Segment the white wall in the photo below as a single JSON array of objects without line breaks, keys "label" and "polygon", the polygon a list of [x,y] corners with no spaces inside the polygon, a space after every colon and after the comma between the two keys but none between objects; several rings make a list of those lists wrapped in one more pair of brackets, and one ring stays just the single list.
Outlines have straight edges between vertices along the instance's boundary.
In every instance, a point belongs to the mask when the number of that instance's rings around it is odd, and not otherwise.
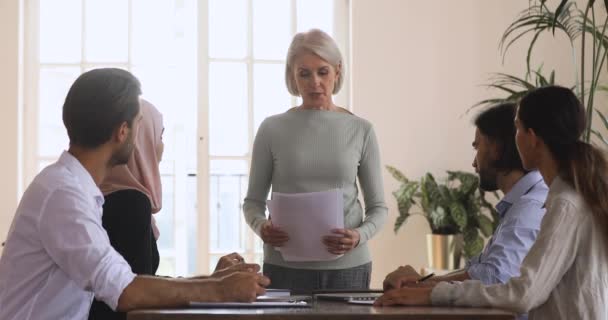
[{"label": "white wall", "polygon": [[[445,169],[473,170],[471,166],[473,155],[471,144],[473,137],[472,114],[464,115],[467,108],[491,93],[480,86],[492,72],[505,72],[522,75],[525,68],[523,46],[515,47],[503,67],[498,49],[499,37],[519,11],[527,7],[528,1],[478,0],[440,1],[398,0],[352,0],[352,100],[355,113],[371,121],[374,125],[379,140],[383,163],[393,165],[404,171],[408,177],[418,178],[429,170],[440,178]],[[370,243],[374,260],[372,286],[379,288],[385,275],[399,265],[410,264],[418,268],[426,265],[426,249],[425,236],[429,231],[426,221],[418,216],[411,218],[396,236],[392,226],[397,215],[396,203],[391,193],[399,185],[384,171],[386,201],[389,206],[389,220],[382,232]],[[546,69],[556,66],[565,71],[563,77],[570,80],[571,75],[569,50],[562,51],[548,50],[564,43],[549,41],[542,42],[537,52],[538,60],[544,60]]]},{"label": "white wall", "polygon": [[18,168],[19,159],[18,136],[19,85],[20,60],[19,39],[20,13],[19,0],[0,0],[0,112],[2,123],[0,134],[2,138],[2,155],[0,159],[0,242],[4,241],[17,204]]}]

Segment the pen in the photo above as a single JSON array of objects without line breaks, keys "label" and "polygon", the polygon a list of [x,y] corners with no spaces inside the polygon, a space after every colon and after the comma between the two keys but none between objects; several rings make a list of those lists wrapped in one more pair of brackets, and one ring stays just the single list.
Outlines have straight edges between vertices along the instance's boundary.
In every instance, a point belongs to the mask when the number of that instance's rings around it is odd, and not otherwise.
[{"label": "pen", "polygon": [[434,276],[434,273],[431,273],[417,280],[417,283],[420,283],[425,281]]}]

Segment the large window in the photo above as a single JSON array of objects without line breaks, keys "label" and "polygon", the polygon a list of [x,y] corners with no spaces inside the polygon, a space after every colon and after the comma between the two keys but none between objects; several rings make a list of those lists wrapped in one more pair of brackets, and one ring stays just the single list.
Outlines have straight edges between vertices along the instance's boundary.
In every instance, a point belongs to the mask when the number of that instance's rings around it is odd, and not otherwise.
[{"label": "large window", "polygon": [[[261,243],[244,222],[240,208],[246,192],[251,146],[257,127],[266,116],[282,112],[297,104],[297,100],[289,96],[284,84],[284,58],[293,33],[318,27],[333,35],[347,58],[347,0],[36,0],[27,2],[26,74],[24,152],[24,176],[27,184],[39,170],[57,159],[61,151],[67,148],[68,140],[61,119],[61,107],[68,88],[80,73],[94,68],[111,66],[130,70],[141,80],[145,98],[157,106],[164,115],[166,148],[161,167],[163,187],[163,210],[155,216],[161,229],[159,244],[161,259],[159,274],[184,275],[210,272],[220,256],[234,251],[242,253],[248,260],[261,262]],[[348,106],[348,93],[346,89],[337,99],[339,104]]]}]

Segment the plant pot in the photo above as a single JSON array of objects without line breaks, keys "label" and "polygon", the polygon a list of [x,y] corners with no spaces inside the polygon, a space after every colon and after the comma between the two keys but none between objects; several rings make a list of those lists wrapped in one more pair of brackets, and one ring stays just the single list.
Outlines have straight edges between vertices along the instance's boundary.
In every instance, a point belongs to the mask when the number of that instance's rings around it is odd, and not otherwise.
[{"label": "plant pot", "polygon": [[436,270],[454,270],[460,268],[460,264],[462,248],[462,234],[452,235],[427,234],[427,255],[429,268]]}]

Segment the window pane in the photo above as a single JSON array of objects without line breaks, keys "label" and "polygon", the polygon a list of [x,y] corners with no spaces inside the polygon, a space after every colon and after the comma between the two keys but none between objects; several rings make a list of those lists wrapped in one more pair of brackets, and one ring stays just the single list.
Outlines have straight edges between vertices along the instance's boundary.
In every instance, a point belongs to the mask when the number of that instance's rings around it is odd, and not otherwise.
[{"label": "window pane", "polygon": [[210,108],[209,112],[210,146],[210,155],[237,156],[244,156],[248,151],[248,114],[247,75],[246,65],[243,63],[211,63],[209,70],[209,100]]},{"label": "window pane", "polygon": [[80,73],[80,68],[73,67],[49,68],[42,67],[40,71],[38,123],[38,155],[45,157],[58,157],[62,151],[68,148],[69,140],[62,119],[62,109],[65,98],[70,87]]},{"label": "window pane", "polygon": [[162,276],[179,276],[177,275],[176,274],[176,270],[175,264],[176,266],[175,258],[171,257],[170,257],[166,254],[161,253],[160,256],[159,266],[157,271],[157,275]]},{"label": "window pane", "polygon": [[132,72],[140,81],[142,88],[142,97],[146,99],[156,106],[163,115],[163,119],[165,123],[196,123],[196,95],[197,91],[196,71],[191,68],[181,67],[169,67],[156,65],[148,67],[133,67]]},{"label": "window pane", "polygon": [[158,61],[167,61],[171,59],[171,52],[174,38],[175,11],[175,1],[171,0],[133,0],[133,32],[132,43],[133,53],[132,60],[136,63],[152,63]]},{"label": "window pane", "polygon": [[333,0],[297,0],[297,28],[298,32],[307,31],[313,28],[321,29],[322,30],[333,36],[334,9]]},{"label": "window pane", "polygon": [[254,115],[255,127],[256,133],[258,127],[265,118],[272,115],[284,112],[290,108],[291,104],[291,97],[286,88],[284,78],[285,65],[281,64],[254,64]]},{"label": "window pane", "polygon": [[128,1],[120,0],[86,0],[85,5],[85,60],[91,62],[128,62],[128,57]]},{"label": "window pane", "polygon": [[[263,258],[263,244],[264,244],[261,238],[258,236],[254,234],[254,252],[261,258]],[[266,212],[266,216],[268,216],[268,212]]]},{"label": "window pane", "polygon": [[101,64],[97,64],[93,66],[89,66],[84,69],[84,72],[90,71],[95,69],[108,68],[116,68],[125,70],[130,71],[123,65],[117,65],[107,64],[103,65]]},{"label": "window pane", "polygon": [[209,270],[208,268],[210,275],[215,270],[215,266],[216,268],[218,262],[221,257],[220,255],[211,255],[209,258]]},{"label": "window pane", "polygon": [[170,66],[186,65],[194,71],[196,70],[197,48],[197,12],[195,0],[133,0],[132,39],[132,63],[137,66],[146,65],[154,68],[159,64]]},{"label": "window pane", "polygon": [[244,235],[248,227],[245,224],[241,209],[241,202],[244,197],[247,183],[247,162],[240,160],[212,160],[210,163],[210,184],[209,188],[210,192],[210,228],[209,232],[211,245],[210,250],[212,253],[216,252],[243,252],[245,247],[244,240]]},{"label": "window pane", "polygon": [[291,1],[281,0],[253,0],[253,51],[255,59],[285,59],[287,50],[291,39],[291,11],[290,7]]},{"label": "window pane", "polygon": [[197,200],[197,179],[195,175],[189,175],[187,179],[187,187],[186,185],[187,194],[186,198],[187,202],[187,236],[188,250],[187,248],[188,256],[188,273],[191,275],[197,274],[197,257],[199,256],[198,233],[198,223]]},{"label": "window pane", "polygon": [[40,22],[39,26],[40,46],[40,62],[45,63],[78,63],[81,59],[81,39],[82,5],[80,0],[40,0]]},{"label": "window pane", "polygon": [[224,58],[244,58],[247,53],[247,24],[248,18],[246,0],[209,0],[209,54],[211,57]]},{"label": "window pane", "polygon": [[[189,168],[196,167],[196,130],[197,126],[196,93],[196,75],[194,69],[182,67],[169,67],[158,66],[154,67],[133,67],[133,73],[140,81],[142,85],[143,97],[152,103],[163,115],[165,150],[163,159],[170,160],[180,157],[186,160]],[[178,148],[177,143],[186,144],[186,149]],[[177,151],[186,152],[188,154],[176,154]],[[176,140],[176,134],[181,135],[180,140]]]},{"label": "window pane", "polygon": [[157,242],[158,250],[174,250],[175,245],[174,222],[175,224],[174,213],[174,179],[172,175],[164,173],[161,175],[162,187],[162,209],[154,215],[160,232],[160,236]]}]

